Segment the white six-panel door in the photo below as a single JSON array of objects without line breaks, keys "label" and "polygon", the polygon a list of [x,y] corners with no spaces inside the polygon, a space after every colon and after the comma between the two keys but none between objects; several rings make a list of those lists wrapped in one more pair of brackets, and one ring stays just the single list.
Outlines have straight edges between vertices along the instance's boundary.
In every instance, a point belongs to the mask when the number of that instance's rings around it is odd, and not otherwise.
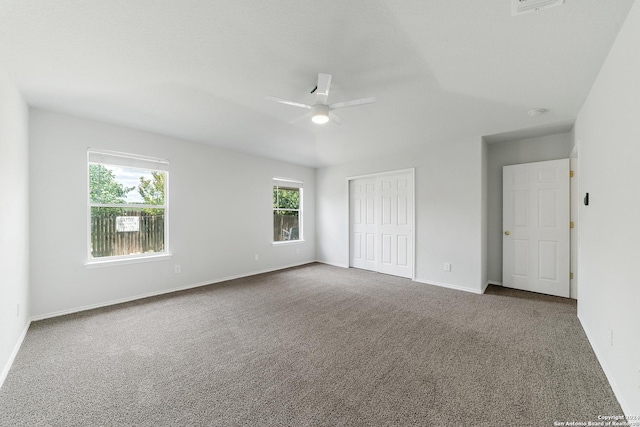
[{"label": "white six-panel door", "polygon": [[413,278],[413,173],[400,173],[350,180],[350,266],[408,278]]},{"label": "white six-panel door", "polygon": [[570,271],[569,158],[551,161],[507,166],[503,167],[503,286],[558,296],[570,297]]},{"label": "white six-panel door", "polygon": [[369,270],[373,271],[377,271],[377,267],[379,256],[377,225],[379,220],[379,207],[380,203],[377,196],[376,179],[359,179],[350,181],[350,260],[351,258],[350,266]]}]

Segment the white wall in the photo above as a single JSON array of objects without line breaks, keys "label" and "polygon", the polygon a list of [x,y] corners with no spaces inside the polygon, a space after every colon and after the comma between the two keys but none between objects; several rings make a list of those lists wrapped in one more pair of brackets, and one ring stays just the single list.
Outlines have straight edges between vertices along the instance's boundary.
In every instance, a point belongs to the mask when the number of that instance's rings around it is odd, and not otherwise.
[{"label": "white wall", "polygon": [[[315,169],[308,168],[218,149],[209,146],[42,110],[32,109],[30,119],[31,280],[32,292],[32,316],[38,318],[183,287],[315,261]],[[174,256],[170,260],[88,269],[84,265],[87,256],[86,179],[87,172],[86,155],[87,147],[133,153],[169,159],[170,251]],[[304,223],[311,225],[304,230],[305,242],[280,246],[272,246],[272,179],[276,176],[304,180]],[[181,274],[174,274],[175,264],[181,265]]]},{"label": "white wall", "polygon": [[29,187],[28,142],[28,110],[20,95],[1,71],[0,73],[0,259],[0,387],[5,378],[12,360],[25,332],[29,322],[29,203],[28,191]]},{"label": "white wall", "polygon": [[502,284],[502,246],[503,242],[502,229],[502,205],[503,201],[502,178],[502,168],[506,165],[510,165],[568,158],[571,150],[572,140],[572,133],[563,133],[535,138],[494,143],[488,144],[488,168],[487,172],[488,202],[488,276],[490,283]]},{"label": "white wall", "polygon": [[[640,415],[640,274],[638,270],[640,233],[639,217],[640,207],[640,3],[636,1],[589,95],[579,114],[575,127],[575,137],[579,143],[580,175],[580,191],[590,193],[589,207],[582,206],[579,212],[580,227],[578,268],[580,277],[578,307],[579,318],[626,414]],[[609,328],[613,329],[613,346],[609,337]]]},{"label": "white wall", "polygon": [[[317,220],[316,227],[318,239],[317,249],[318,261],[346,267],[349,259],[348,222],[348,196],[347,177],[416,167],[416,280],[476,292],[483,292],[486,281],[483,276],[483,201],[483,143],[479,137],[465,140],[427,144],[421,152],[402,153],[395,156],[318,169],[317,174]],[[452,263],[452,272],[446,272],[443,268],[444,263]]]}]

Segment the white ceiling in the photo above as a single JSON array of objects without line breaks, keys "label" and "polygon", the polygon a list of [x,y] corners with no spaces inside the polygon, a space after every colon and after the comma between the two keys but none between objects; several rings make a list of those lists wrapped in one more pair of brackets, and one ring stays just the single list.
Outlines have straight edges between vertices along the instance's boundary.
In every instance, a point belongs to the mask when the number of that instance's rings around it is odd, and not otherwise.
[{"label": "white ceiling", "polygon": [[[0,0],[0,66],[6,69],[30,105],[60,111],[309,166],[331,165],[464,137],[509,134],[523,130],[528,134],[570,128],[634,0],[566,0],[563,6],[511,17],[511,0],[323,0],[184,0]],[[375,95],[377,103],[338,111],[345,124],[316,125],[308,121],[288,123],[306,110],[266,101],[265,94],[313,104],[313,90],[319,72],[333,74],[329,103]],[[529,108],[546,107],[550,112],[533,118],[526,115]]]}]

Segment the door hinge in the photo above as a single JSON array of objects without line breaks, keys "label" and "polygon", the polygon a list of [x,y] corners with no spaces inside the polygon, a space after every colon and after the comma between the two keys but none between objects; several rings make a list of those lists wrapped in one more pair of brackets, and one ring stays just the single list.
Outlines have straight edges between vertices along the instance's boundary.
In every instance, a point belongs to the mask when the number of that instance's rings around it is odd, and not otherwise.
[{"label": "door hinge", "polygon": [[574,177],[574,171],[570,170],[570,177]]},{"label": "door hinge", "polygon": [[572,273],[570,273],[570,280],[573,280],[574,276],[574,274]]},{"label": "door hinge", "polygon": [[574,223],[572,220],[570,223],[570,228],[573,229],[574,227]]}]

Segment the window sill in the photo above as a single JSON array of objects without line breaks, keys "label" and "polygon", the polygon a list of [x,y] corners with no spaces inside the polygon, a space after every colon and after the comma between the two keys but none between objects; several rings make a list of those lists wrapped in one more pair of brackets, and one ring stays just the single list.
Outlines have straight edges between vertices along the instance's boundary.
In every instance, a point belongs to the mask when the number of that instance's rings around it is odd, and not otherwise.
[{"label": "window sill", "polygon": [[105,260],[94,260],[85,262],[85,268],[89,269],[107,267],[117,266],[121,265],[142,263],[149,262],[166,260],[172,258],[172,254],[168,254],[164,254],[154,255],[125,258]]},{"label": "window sill", "polygon": [[285,241],[272,242],[272,245],[275,246],[284,246],[289,245],[300,244],[305,242],[302,238],[301,240]]}]

